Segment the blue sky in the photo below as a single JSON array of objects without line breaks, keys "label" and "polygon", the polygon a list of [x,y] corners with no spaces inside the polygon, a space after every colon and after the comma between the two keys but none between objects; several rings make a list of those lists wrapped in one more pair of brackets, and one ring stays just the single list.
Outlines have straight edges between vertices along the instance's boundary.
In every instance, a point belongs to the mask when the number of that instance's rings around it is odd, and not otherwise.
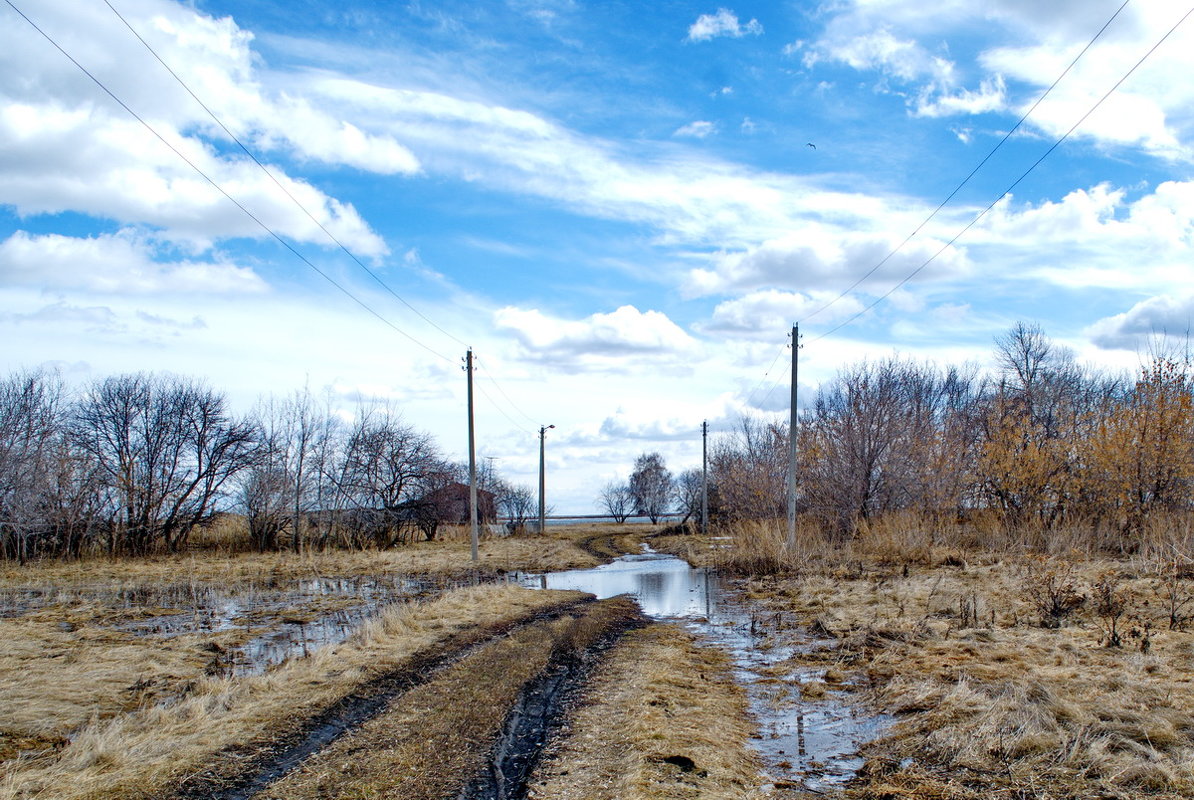
[{"label": "blue sky", "polygon": [[[1018,320],[1035,321],[1089,363],[1130,370],[1152,334],[1185,335],[1194,305],[1194,83],[1194,20],[1180,26],[1127,81],[993,211],[877,307],[825,338],[818,338],[883,296],[953,238],[1097,102],[1187,11],[1171,3],[1132,0],[1040,106],[954,199],[873,276],[817,314],[912,233],[1012,127],[1120,6],[1120,2],[838,0],[822,3],[586,3],[575,0],[373,3],[111,0],[111,4],[312,215],[305,214],[218,127],[101,0],[14,0],[14,4],[244,207],[418,346],[339,292],[236,208],[92,83],[8,6],[0,6],[0,351],[6,369],[52,363],[74,382],[127,370],[173,371],[206,378],[246,411],[259,396],[309,386],[348,414],[358,402],[389,402],[463,458],[464,381],[458,362],[468,344],[478,355],[480,451],[515,481],[535,482],[538,424],[556,424],[548,439],[553,502],[561,511],[588,512],[601,482],[625,474],[637,453],[658,448],[676,470],[698,463],[700,420],[725,428],[742,412],[782,413],[786,403],[782,349],[791,323],[803,324],[801,389],[806,397],[843,363],[897,353],[932,360],[989,362],[992,338]],[[422,316],[394,298],[319,229],[322,225]]]}]

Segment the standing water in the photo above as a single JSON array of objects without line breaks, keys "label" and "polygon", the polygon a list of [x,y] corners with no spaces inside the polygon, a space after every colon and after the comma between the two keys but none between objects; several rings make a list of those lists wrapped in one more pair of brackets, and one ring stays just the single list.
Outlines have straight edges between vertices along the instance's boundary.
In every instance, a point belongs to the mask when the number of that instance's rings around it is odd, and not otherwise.
[{"label": "standing water", "polygon": [[677,557],[656,553],[644,544],[642,553],[624,556],[597,568],[521,576],[526,586],[586,591],[604,598],[626,593],[635,597],[645,614],[654,619],[678,622],[732,654],[737,678],[747,690],[751,711],[759,725],[759,738],[754,742],[775,782],[819,792],[849,780],[863,763],[858,753],[860,745],[877,737],[887,722],[886,718],[868,714],[831,693],[813,702],[800,697],[799,684],[819,679],[822,671],[811,667],[784,672],[786,680],[775,680],[776,668],[794,656],[829,645],[810,636],[776,645],[766,634],[757,616],[727,592],[717,574],[704,569],[695,569]]}]

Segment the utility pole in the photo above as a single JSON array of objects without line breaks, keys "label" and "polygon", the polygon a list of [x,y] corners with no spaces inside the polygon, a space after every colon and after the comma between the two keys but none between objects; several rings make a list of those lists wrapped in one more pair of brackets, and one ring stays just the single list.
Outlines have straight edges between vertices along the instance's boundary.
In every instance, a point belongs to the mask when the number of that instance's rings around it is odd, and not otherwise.
[{"label": "utility pole", "polygon": [[466,358],[468,413],[469,467],[470,489],[471,554],[472,561],[477,562],[479,558],[478,550],[479,546],[478,506],[476,471],[476,458],[474,420],[473,378],[473,353],[471,348],[467,351]]},{"label": "utility pole", "polygon": [[703,535],[707,535],[708,531],[708,475],[707,452],[707,441],[708,425],[707,421],[702,421],[702,499],[701,522],[701,531]]},{"label": "utility pole", "polygon": [[545,532],[546,507],[545,500],[545,436],[546,430],[555,428],[554,424],[541,427],[539,431],[540,443],[539,484],[539,532],[542,536]]},{"label": "utility pole", "polygon": [[787,511],[788,515],[787,546],[790,551],[795,548],[797,540],[797,478],[796,474],[797,452],[797,391],[799,339],[798,325],[793,325],[791,334],[792,341],[789,440],[788,495]]}]

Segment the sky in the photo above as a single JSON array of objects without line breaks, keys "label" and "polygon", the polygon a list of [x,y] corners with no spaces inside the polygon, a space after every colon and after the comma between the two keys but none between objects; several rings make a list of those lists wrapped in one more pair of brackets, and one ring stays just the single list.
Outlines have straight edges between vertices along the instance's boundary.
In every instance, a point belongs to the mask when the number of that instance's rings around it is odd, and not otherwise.
[{"label": "sky", "polygon": [[1152,338],[1187,336],[1194,307],[1194,22],[1184,4],[1154,0],[938,0],[716,3],[513,0],[428,2],[155,0],[5,0],[0,5],[0,370],[51,366],[78,387],[113,373],[147,371],[194,376],[225,392],[235,411],[307,387],[343,413],[382,403],[436,437],[452,459],[467,458],[465,350],[475,351],[477,451],[513,482],[537,484],[540,426],[547,426],[548,501],[559,513],[593,513],[601,484],[626,477],[637,454],[658,450],[674,472],[700,465],[702,420],[723,432],[745,413],[785,418],[788,406],[788,331],[800,323],[800,403],[845,364],[894,356],[989,366],[994,337],[1018,321],[1035,322],[1087,364],[1132,370]]}]

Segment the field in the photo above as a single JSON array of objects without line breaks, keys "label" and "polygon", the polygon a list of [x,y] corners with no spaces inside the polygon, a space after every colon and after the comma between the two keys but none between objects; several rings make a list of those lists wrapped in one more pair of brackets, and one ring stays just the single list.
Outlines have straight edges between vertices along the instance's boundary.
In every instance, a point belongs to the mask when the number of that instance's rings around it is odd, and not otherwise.
[{"label": "field", "polygon": [[[485,541],[476,568],[460,535],[389,551],[257,555],[216,547],[173,557],[42,563],[0,571],[0,695],[0,798],[68,798],[532,797],[538,800],[773,797],[908,798],[1176,798],[1194,794],[1194,567],[1180,559],[934,545],[909,533],[877,529],[835,548],[808,537],[794,553],[785,550],[774,526],[756,525],[722,530],[707,538],[640,527],[578,526],[548,536]],[[594,602],[582,593],[528,590],[509,583],[514,572],[588,567],[636,547],[643,534],[652,546],[735,576],[722,583],[746,609],[761,649],[813,641],[769,667],[768,688],[805,704],[854,705],[885,720],[851,782],[811,792],[800,781],[784,780],[750,744],[759,734],[728,656],[678,625],[648,622],[625,601]]]},{"label": "field", "polygon": [[[806,541],[785,569],[741,579],[740,588],[758,611],[759,624],[777,645],[795,630],[814,631],[824,644],[790,662],[791,673],[813,666],[823,670],[821,679],[799,687],[806,698],[845,697],[892,718],[886,734],[865,748],[866,764],[844,794],[851,798],[1173,798],[1194,796],[1194,620],[1194,569],[1184,560],[1111,559],[1075,552],[1051,556],[895,542],[887,529],[838,549]],[[739,558],[751,562],[782,547],[782,533],[776,527],[744,526],[732,538],[658,537],[653,546],[680,553],[694,561],[733,570]]]}]

